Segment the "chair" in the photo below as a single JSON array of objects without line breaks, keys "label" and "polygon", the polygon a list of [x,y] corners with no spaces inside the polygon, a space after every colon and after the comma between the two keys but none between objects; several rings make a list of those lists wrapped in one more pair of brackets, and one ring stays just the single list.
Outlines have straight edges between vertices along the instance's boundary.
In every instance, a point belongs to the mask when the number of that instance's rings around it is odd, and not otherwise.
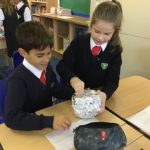
[{"label": "chair", "polygon": [[[56,70],[56,67],[59,61],[59,59],[55,58],[57,57],[52,56],[50,61],[50,65],[51,65],[53,70],[56,75],[56,77],[58,81],[59,83],[60,81],[60,77]],[[60,103],[65,101],[63,99],[59,99],[53,96],[52,98],[53,104],[54,105]]]},{"label": "chair", "polygon": [[56,67],[59,61],[59,59],[55,58],[57,57],[52,56],[50,62],[51,65],[53,70],[56,75],[57,80],[60,81],[60,77],[56,70]]},{"label": "chair", "polygon": [[18,65],[22,63],[23,59],[23,58],[19,53],[18,51],[14,51],[12,57],[12,66],[8,66],[0,67],[0,75],[1,73],[4,77],[8,77],[9,75]]},{"label": "chair", "polygon": [[7,71],[2,69],[0,71],[1,75],[0,73],[1,77],[0,82],[0,124],[4,122],[3,118],[4,112],[4,102],[6,94],[6,82],[7,78],[12,71],[21,63],[22,63],[23,59],[23,57],[18,53],[20,52],[16,51],[13,53],[13,68],[10,68],[9,72],[5,72]]},{"label": "chair", "polygon": [[23,58],[19,53],[18,51],[14,51],[13,54],[13,68],[15,69],[18,65],[22,63],[23,59]]},{"label": "chair", "polygon": [[3,123],[3,119],[4,109],[4,102],[6,94],[6,79],[2,79],[1,81],[0,79],[0,124]]}]

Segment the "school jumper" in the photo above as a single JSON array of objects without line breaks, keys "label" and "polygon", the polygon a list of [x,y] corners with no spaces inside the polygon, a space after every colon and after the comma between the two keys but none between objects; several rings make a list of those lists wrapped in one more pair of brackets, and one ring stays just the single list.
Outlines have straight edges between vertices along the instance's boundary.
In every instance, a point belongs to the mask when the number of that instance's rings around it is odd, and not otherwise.
[{"label": "school jumper", "polygon": [[117,47],[116,46],[115,51],[112,51],[113,48],[110,42],[108,44],[104,52],[102,50],[99,55],[95,57],[95,56],[92,55],[90,47],[90,39],[91,35],[90,34],[87,34],[76,37],[67,48],[64,53],[62,59],[57,66],[57,70],[63,81],[65,81],[69,83],[71,78],[77,76],[85,83],[85,88],[89,88],[94,89],[100,88],[101,90],[102,91],[106,93],[108,99],[118,87],[120,73],[120,69],[122,62],[121,53]]},{"label": "school jumper", "polygon": [[15,35],[16,29],[19,24],[19,23],[16,11],[15,12],[15,8],[12,15],[10,16],[6,14],[5,13],[3,9],[2,9],[5,19],[3,21],[4,28],[5,32],[5,36],[7,48],[7,52],[9,57],[12,57],[13,52],[17,50],[18,49],[17,42]]},{"label": "school jumper", "polygon": [[71,99],[72,93],[74,92],[73,89],[69,88],[70,87],[65,87],[57,82],[54,72],[52,70],[50,64],[48,67],[46,71],[46,86],[42,84],[42,82],[22,64],[11,74],[11,75],[8,80],[7,90],[7,94],[5,102],[4,117],[5,124],[9,127],[13,129],[20,130],[39,130],[45,128],[52,128],[53,126],[53,116],[35,115],[35,111],[48,107],[52,105],[52,96],[59,98],[67,99]]}]

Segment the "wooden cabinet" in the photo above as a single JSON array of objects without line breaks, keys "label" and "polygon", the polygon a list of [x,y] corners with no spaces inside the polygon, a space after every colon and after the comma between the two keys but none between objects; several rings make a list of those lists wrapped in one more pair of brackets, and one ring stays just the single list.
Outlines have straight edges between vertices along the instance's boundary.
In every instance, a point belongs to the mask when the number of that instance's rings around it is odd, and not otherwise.
[{"label": "wooden cabinet", "polygon": [[62,16],[54,14],[50,14],[50,8],[53,7],[58,7],[59,5],[59,1],[57,0],[32,0],[31,3],[31,10],[34,4],[38,9],[38,5],[41,6],[43,5],[46,8],[44,12],[39,11],[35,12],[32,11],[33,20],[40,21],[44,23],[53,36],[54,42],[54,46],[53,55],[57,57],[57,58],[61,58],[64,51],[69,44],[75,37],[76,35],[81,33],[82,32],[86,32],[88,29],[89,18],[80,17],[70,16]]},{"label": "wooden cabinet", "polygon": [[46,0],[32,0],[30,4],[31,8],[31,13],[33,14],[37,14],[46,13]]},{"label": "wooden cabinet", "polygon": [[58,5],[58,0],[29,0],[29,3],[31,7],[31,13],[34,14],[43,14],[51,11],[50,10],[50,9],[52,6],[57,7]]},{"label": "wooden cabinet", "polygon": [[71,41],[75,38],[76,34],[80,34],[82,32],[87,32],[88,28],[89,19],[87,18],[71,16],[72,17],[63,16],[48,14],[43,14],[40,16],[41,22],[43,22],[53,35],[54,41],[54,46],[53,55],[58,58],[61,58],[64,51]]}]

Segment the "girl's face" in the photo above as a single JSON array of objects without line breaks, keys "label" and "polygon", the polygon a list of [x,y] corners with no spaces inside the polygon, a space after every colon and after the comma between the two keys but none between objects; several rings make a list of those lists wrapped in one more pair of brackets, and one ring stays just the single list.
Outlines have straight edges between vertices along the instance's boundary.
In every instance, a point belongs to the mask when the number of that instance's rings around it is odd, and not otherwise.
[{"label": "girl's face", "polygon": [[113,23],[108,22],[101,20],[98,21],[94,24],[92,25],[91,30],[91,36],[94,41],[96,45],[100,45],[109,41],[112,37],[115,31]]}]

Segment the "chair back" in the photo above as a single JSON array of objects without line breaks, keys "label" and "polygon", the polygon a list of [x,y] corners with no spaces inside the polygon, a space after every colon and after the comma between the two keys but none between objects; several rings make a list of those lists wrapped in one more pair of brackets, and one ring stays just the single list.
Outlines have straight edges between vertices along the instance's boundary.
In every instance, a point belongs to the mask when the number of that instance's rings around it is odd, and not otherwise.
[{"label": "chair back", "polygon": [[18,51],[14,51],[13,54],[13,65],[14,69],[19,65],[22,63],[23,59],[23,58],[19,53]]},{"label": "chair back", "polygon": [[4,102],[6,94],[6,79],[2,79],[1,81],[0,79],[0,124],[3,123],[4,107]]},{"label": "chair back", "polygon": [[22,63],[23,59],[23,57],[18,53],[20,52],[16,51],[13,53],[13,68],[7,69],[4,68],[0,69],[1,75],[0,73],[0,77],[3,79],[0,79],[0,124],[3,123],[4,119],[3,121],[4,109],[4,104],[6,93],[6,82],[7,78],[12,71],[20,64]]}]

